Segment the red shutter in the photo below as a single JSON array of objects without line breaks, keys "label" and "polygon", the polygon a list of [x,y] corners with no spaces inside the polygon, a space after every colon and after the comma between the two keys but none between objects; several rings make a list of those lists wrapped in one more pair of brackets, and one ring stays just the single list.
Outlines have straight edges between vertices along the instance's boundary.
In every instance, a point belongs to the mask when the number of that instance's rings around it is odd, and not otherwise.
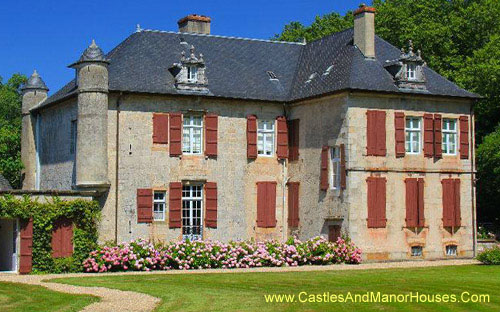
[{"label": "red shutter", "polygon": [[257,226],[260,227],[265,227],[266,223],[266,219],[265,215],[266,211],[266,200],[267,188],[265,182],[257,182]]},{"label": "red shutter", "polygon": [[62,237],[62,229],[60,226],[60,220],[58,220],[54,223],[53,227],[51,241],[52,256],[53,258],[57,258],[61,257]]},{"label": "red shutter", "polygon": [[367,113],[367,155],[372,156],[386,156],[386,124],[385,126],[386,115],[385,111],[380,111],[369,110]]},{"label": "red shutter", "polygon": [[376,155],[377,140],[377,136],[376,123],[377,115],[376,111],[372,111],[368,110],[366,114],[367,114],[367,136],[366,134],[367,142],[367,155],[370,156]]},{"label": "red shutter", "polygon": [[267,182],[267,195],[266,193],[267,199],[267,207],[266,212],[267,220],[266,225],[267,223],[267,227],[276,227],[276,187],[277,183],[275,182]]},{"label": "red shutter", "polygon": [[218,133],[218,116],[213,113],[207,113],[205,116],[205,125],[206,141],[206,145],[205,156],[217,156]]},{"label": "red shutter", "polygon": [[425,184],[424,183],[424,179],[420,178],[418,180],[418,226],[420,227],[424,227],[425,225],[424,205],[424,188]]},{"label": "red shutter", "polygon": [[434,117],[434,154],[435,158],[442,158],[442,118],[440,114],[435,114]]},{"label": "red shutter", "polygon": [[460,179],[455,179],[454,182],[454,217],[453,215],[454,226],[457,227],[461,226],[461,218],[460,191]]},{"label": "red shutter", "polygon": [[377,138],[377,143],[376,156],[386,156],[386,112],[384,111],[377,111],[377,120],[376,124]]},{"label": "red shutter", "polygon": [[440,182],[442,182],[442,191],[443,213],[443,227],[450,227],[454,226],[454,219],[453,212],[455,204],[455,191],[453,179],[444,179]]},{"label": "red shutter", "polygon": [[181,228],[181,218],[182,196],[182,182],[170,182],[169,193],[169,228]]},{"label": "red shutter", "polygon": [[324,191],[326,191],[327,190],[329,185],[328,180],[328,164],[329,158],[328,151],[329,153],[329,148],[328,146],[324,146],[322,147],[321,156],[321,161],[320,182],[320,189]]},{"label": "red shutter", "polygon": [[408,178],[405,180],[406,188],[406,227],[418,227],[418,203],[419,205],[418,198],[418,180],[415,178]]},{"label": "red shutter", "polygon": [[205,182],[206,205],[205,222],[205,226],[211,228],[217,228],[217,183],[213,182]]},{"label": "red shutter", "polygon": [[280,159],[284,159],[288,158],[288,127],[286,118],[283,116],[278,116],[277,119],[277,158]]},{"label": "red shutter", "polygon": [[288,185],[288,223],[289,227],[298,227],[299,223],[299,186],[300,186],[299,182],[289,182]]},{"label": "red shutter", "polygon": [[384,228],[386,225],[386,179],[379,177],[367,177],[367,184],[368,188],[367,192],[368,206],[368,228]]},{"label": "red shutter", "polygon": [[405,155],[405,114],[402,112],[396,112],[395,115],[395,149],[396,157],[404,157]]},{"label": "red shutter", "polygon": [[248,115],[247,118],[247,158],[253,159],[257,158],[257,117],[254,115]]},{"label": "red shutter", "polygon": [[345,149],[345,145],[341,143],[340,148],[340,185],[341,189],[346,189],[346,168]]},{"label": "red shutter", "polygon": [[293,161],[298,160],[299,156],[299,119],[296,119],[288,121],[288,125],[289,155],[289,161]]},{"label": "red shutter", "polygon": [[377,221],[378,227],[382,228],[386,227],[386,179],[384,178],[378,178],[377,181],[377,209],[378,207]]},{"label": "red shutter", "polygon": [[73,244],[72,240],[73,236],[73,226],[71,221],[67,218],[61,218],[55,221],[53,228],[51,241],[52,253],[52,258],[66,257],[70,257],[73,252]]},{"label": "red shutter", "polygon": [[434,155],[434,127],[433,122],[434,124],[433,115],[431,114],[424,114],[424,156],[432,158]]},{"label": "red shutter", "polygon": [[257,182],[257,226],[267,228],[275,227],[276,225],[276,182]]},{"label": "red shutter", "polygon": [[32,255],[33,233],[33,218],[28,220],[21,220],[20,229],[20,247],[19,270],[19,274],[29,274],[32,270]]},{"label": "red shutter", "polygon": [[468,159],[469,157],[469,127],[468,116],[460,116],[460,158],[463,159]]},{"label": "red shutter", "polygon": [[151,223],[153,218],[153,191],[150,189],[137,189],[137,223]]},{"label": "red shutter", "polygon": [[170,116],[170,156],[178,156],[182,155],[182,113],[171,113]]},{"label": "red shutter", "polygon": [[367,181],[367,195],[368,217],[368,228],[376,228],[377,226],[377,211],[376,202],[377,204],[376,189],[377,187],[376,178],[370,177],[368,177],[366,181]]},{"label": "red shutter", "polygon": [[168,114],[158,113],[154,113],[153,116],[153,143],[160,144],[167,144],[168,142]]}]

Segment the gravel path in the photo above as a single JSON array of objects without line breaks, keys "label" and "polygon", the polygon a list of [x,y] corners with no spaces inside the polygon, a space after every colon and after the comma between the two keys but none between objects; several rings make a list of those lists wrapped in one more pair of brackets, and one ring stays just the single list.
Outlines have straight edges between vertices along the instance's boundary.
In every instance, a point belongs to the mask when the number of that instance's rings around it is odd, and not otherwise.
[{"label": "gravel path", "polygon": [[81,311],[119,311],[124,310],[133,312],[138,311],[151,311],[160,303],[161,299],[148,295],[130,291],[124,291],[99,287],[86,287],[60,284],[49,281],[54,278],[104,276],[131,275],[185,274],[244,273],[269,272],[290,272],[313,271],[329,271],[354,270],[404,268],[431,267],[439,266],[462,265],[481,264],[477,260],[471,259],[457,259],[455,260],[414,261],[375,263],[365,263],[358,265],[345,265],[309,266],[274,268],[230,269],[195,270],[185,271],[165,271],[143,272],[99,273],[52,274],[44,275],[21,275],[5,273],[0,273],[0,281],[38,285],[45,287],[51,290],[67,293],[76,294],[85,294],[100,297],[101,300],[86,307]]}]

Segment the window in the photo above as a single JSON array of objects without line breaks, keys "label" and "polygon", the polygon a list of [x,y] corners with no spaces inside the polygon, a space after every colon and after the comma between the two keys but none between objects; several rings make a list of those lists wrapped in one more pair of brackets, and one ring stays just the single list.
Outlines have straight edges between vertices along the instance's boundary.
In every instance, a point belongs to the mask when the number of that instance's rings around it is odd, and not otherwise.
[{"label": "window", "polygon": [[203,120],[202,115],[185,115],[183,123],[183,154],[201,154],[202,152]]},{"label": "window", "polygon": [[443,119],[442,138],[442,150],[444,154],[451,155],[456,155],[457,149],[456,151],[457,141],[457,119]]},{"label": "window", "polygon": [[406,152],[410,154],[419,154],[421,149],[421,119],[417,117],[406,117],[406,126],[405,130],[406,138]]},{"label": "window", "polygon": [[70,154],[72,154],[72,155],[76,153],[76,148],[77,130],[77,120],[73,120],[71,121],[70,138]]},{"label": "window", "polygon": [[446,246],[446,255],[449,256],[456,256],[457,254],[457,246],[455,245],[450,245]]},{"label": "window", "polygon": [[332,189],[336,190],[340,189],[340,148],[338,147],[333,147],[331,148],[330,149],[331,165],[330,184],[332,188]]},{"label": "window", "polygon": [[275,133],[274,124],[274,120],[258,120],[257,146],[258,150],[258,155],[266,156],[270,156],[274,155]]},{"label": "window", "polygon": [[202,201],[203,203],[202,193],[203,185],[183,185],[182,192],[182,229],[183,239],[187,240],[188,239],[192,241],[202,239]]},{"label": "window", "polygon": [[417,257],[422,256],[422,247],[420,246],[412,246],[411,249],[411,256]]},{"label": "window", "polygon": [[187,69],[187,78],[188,82],[196,83],[198,80],[198,68],[194,66],[188,66]]},{"label": "window", "polygon": [[165,221],[165,217],[166,199],[166,192],[162,191],[155,191],[154,193],[153,208],[153,216],[155,221]]},{"label": "window", "polygon": [[416,64],[410,63],[411,64],[407,64],[407,79],[410,80],[416,80]]}]

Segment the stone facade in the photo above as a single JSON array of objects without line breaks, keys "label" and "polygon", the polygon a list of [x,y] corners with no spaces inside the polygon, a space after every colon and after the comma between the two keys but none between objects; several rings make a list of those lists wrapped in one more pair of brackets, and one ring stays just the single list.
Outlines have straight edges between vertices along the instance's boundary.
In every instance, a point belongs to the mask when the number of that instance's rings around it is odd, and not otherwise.
[{"label": "stone facade", "polygon": [[[165,82],[164,90],[130,88],[123,91],[116,89],[125,81],[111,77],[118,73],[94,41],[71,67],[76,71],[76,82],[45,106],[37,107],[47,97],[47,88],[35,72],[24,90],[22,157],[26,167],[23,189],[94,191],[102,207],[100,241],[124,241],[140,238],[158,241],[183,239],[182,228],[171,228],[169,222],[170,183],[180,182],[184,185],[217,183],[217,228],[202,227],[202,239],[228,241],[232,240],[269,239],[286,240],[291,234],[305,240],[318,235],[333,237],[332,233],[347,235],[362,249],[366,260],[436,259],[446,257],[446,245],[457,245],[457,257],[472,257],[475,252],[474,130],[471,126],[468,137],[468,157],[463,160],[460,154],[427,159],[423,151],[398,157],[395,147],[395,112],[421,119],[426,112],[457,120],[466,115],[470,125],[475,124],[471,107],[475,97],[456,88],[457,96],[440,94],[427,86],[424,71],[436,82],[436,74],[427,70],[419,52],[413,54],[413,47],[388,63],[377,63],[374,37],[374,10],[364,6],[357,11],[353,40],[357,65],[379,66],[392,91],[369,87],[340,89],[331,92],[320,88],[328,84],[325,79],[342,75],[341,64],[329,65],[323,75],[311,74],[305,84],[313,93],[298,99],[248,98],[247,92],[221,94],[221,79],[212,79],[217,62],[211,63],[184,41],[185,32],[174,42],[190,53],[176,55],[181,62],[155,66],[158,70],[148,83]],[[217,156],[183,154],[171,157],[172,138],[161,144],[153,143],[154,113],[180,113],[184,115],[217,116]],[[274,122],[274,150],[271,155],[250,159],[247,154],[247,119],[249,115]],[[406,228],[405,178],[424,179],[424,227]],[[386,178],[385,213],[387,221],[385,227],[373,228],[368,226],[368,180],[369,176]],[[443,198],[441,180],[450,178],[460,179],[461,225],[457,228],[443,227]],[[257,227],[257,182],[276,182],[275,214],[276,226]],[[385,111],[385,156],[369,156],[367,152],[367,110]],[[283,125],[284,118],[277,116],[286,116],[287,120],[299,120],[298,137],[298,160],[277,159],[278,124]],[[138,192],[165,191],[165,221],[144,222],[139,213]],[[324,151],[340,147],[342,155],[345,185],[333,187],[333,160],[328,156],[329,187],[323,190],[320,181],[325,176]],[[288,227],[288,182],[299,182],[299,227]],[[273,86],[279,85],[278,91],[284,91],[280,75],[266,69],[262,73]],[[404,77],[409,63],[416,66],[416,77]],[[117,63],[127,68],[132,58],[123,56]],[[412,256],[412,247],[422,247],[422,255]],[[258,85],[259,78],[250,77],[246,83]],[[451,83],[440,80],[441,86],[449,88]],[[203,126],[201,131],[204,143],[207,129]],[[204,196],[201,201],[203,212],[207,200]],[[121,44],[114,52],[126,50]],[[210,41],[207,33],[200,35]],[[243,39],[245,45],[254,41]]]}]

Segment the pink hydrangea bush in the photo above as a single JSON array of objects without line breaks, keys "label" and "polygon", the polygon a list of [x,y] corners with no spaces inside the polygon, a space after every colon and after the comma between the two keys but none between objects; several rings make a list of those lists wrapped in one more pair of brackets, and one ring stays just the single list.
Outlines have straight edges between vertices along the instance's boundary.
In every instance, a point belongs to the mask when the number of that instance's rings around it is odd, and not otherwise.
[{"label": "pink hydrangea bush", "polygon": [[292,237],[285,244],[272,240],[261,242],[236,242],[224,243],[216,241],[183,241],[165,244],[154,244],[141,239],[117,245],[105,245],[90,253],[89,257],[83,262],[85,272],[134,271],[206,269],[213,268],[238,268],[271,267],[308,265],[321,265],[345,263],[352,264],[357,264],[361,262],[361,250],[348,240],[340,238],[335,242],[330,242],[321,237],[317,237],[304,242]]}]

